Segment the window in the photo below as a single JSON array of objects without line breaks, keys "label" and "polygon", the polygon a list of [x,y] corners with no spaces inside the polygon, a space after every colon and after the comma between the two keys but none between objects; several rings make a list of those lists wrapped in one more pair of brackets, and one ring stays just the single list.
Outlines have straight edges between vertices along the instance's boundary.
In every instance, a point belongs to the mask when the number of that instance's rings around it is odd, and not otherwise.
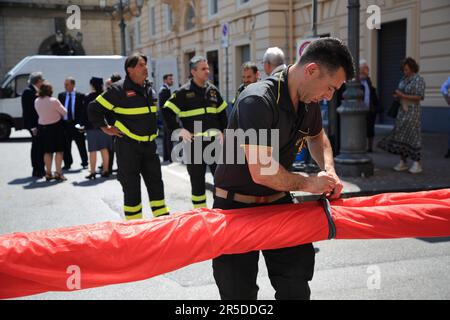
[{"label": "window", "polygon": [[188,4],[185,17],[185,30],[190,30],[194,28],[195,26],[195,11],[193,6],[191,5],[193,4]]},{"label": "window", "polygon": [[245,45],[240,47],[240,53],[241,65],[246,62],[250,61],[250,45]]},{"label": "window", "polygon": [[218,0],[209,0],[209,16],[213,16],[217,14],[218,12]]},{"label": "window", "polygon": [[135,22],[134,33],[135,47],[140,45],[141,43],[141,22],[140,18],[136,18]]},{"label": "window", "polygon": [[127,26],[125,30],[125,47],[127,52],[129,52],[134,50],[134,30],[133,30]]},{"label": "window", "polygon": [[23,74],[17,76],[12,80],[9,82],[7,86],[2,89],[1,96],[3,98],[14,98],[20,96],[25,88],[28,86],[28,82],[29,74]]},{"label": "window", "polygon": [[27,74],[22,74],[15,77],[15,86],[16,96],[21,96],[21,95],[23,91],[28,85],[28,81],[29,75]]},{"label": "window", "polygon": [[149,31],[150,37],[152,37],[156,35],[156,23],[155,19],[156,15],[155,12],[155,8],[154,6],[150,6],[149,9]]},{"label": "window", "polygon": [[238,87],[241,82],[241,68],[242,64],[251,60],[251,53],[250,46],[248,43],[247,45],[243,45],[239,46],[236,47],[235,60],[235,79],[236,87]]},{"label": "window", "polygon": [[173,23],[173,19],[172,10],[170,6],[166,4],[163,4],[163,8],[165,17],[164,19],[165,23],[165,28],[166,32],[170,32],[172,31]]},{"label": "window", "polygon": [[249,3],[251,1],[249,0],[237,0],[238,7]]}]

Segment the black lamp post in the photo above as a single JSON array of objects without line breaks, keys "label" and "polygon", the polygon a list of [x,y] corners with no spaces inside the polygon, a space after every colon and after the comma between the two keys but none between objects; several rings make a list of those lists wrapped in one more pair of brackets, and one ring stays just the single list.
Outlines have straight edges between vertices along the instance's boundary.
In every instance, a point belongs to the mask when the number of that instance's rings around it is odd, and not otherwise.
[{"label": "black lamp post", "polygon": [[344,176],[351,176],[355,177],[360,176],[372,176],[374,169],[372,159],[367,155],[366,151],[367,147],[366,142],[366,118],[368,110],[363,101],[363,92],[361,89],[361,83],[359,79],[359,49],[360,5],[359,0],[348,0],[348,45],[355,62],[356,78],[346,83],[346,90],[343,95],[344,100],[337,110],[340,115],[340,135],[341,139],[340,148],[340,153],[335,159],[336,169],[338,174]]},{"label": "black lamp post", "polygon": [[126,28],[125,17],[127,14],[136,17],[140,16],[142,8],[144,4],[144,0],[133,0],[135,1],[127,0],[120,0],[113,6],[114,8],[113,15],[121,20],[120,21],[119,26],[120,30],[121,46],[121,55],[124,56],[126,55],[126,45],[125,32]]}]

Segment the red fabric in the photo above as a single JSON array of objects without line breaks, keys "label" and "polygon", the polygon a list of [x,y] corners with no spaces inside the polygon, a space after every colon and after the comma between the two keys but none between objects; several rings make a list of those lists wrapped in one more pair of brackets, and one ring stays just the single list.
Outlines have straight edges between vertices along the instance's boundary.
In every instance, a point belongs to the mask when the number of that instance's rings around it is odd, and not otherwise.
[{"label": "red fabric", "polygon": [[[78,266],[81,272],[81,289],[141,280],[171,271],[193,263],[210,259],[222,254],[241,253],[256,250],[280,248],[324,240],[328,237],[328,223],[321,205],[315,203],[292,204],[226,211],[211,209],[201,209],[165,217],[127,222],[110,222],[28,233],[17,233],[0,236],[0,298],[9,298],[51,291],[69,291],[67,282],[71,274],[66,272],[69,266]],[[331,204],[338,239],[353,239],[450,236],[450,189],[436,191],[401,194],[386,194],[377,196],[338,200]]]}]

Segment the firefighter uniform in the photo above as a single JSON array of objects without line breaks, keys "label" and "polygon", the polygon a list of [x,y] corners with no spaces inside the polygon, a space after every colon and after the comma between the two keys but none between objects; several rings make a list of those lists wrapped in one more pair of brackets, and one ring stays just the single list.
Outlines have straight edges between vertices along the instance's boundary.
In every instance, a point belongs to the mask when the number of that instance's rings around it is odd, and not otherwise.
[{"label": "firefighter uniform", "polygon": [[[202,89],[192,79],[174,93],[166,102],[163,109],[163,115],[170,131],[179,129],[177,117],[181,120],[183,128],[194,134],[194,141],[202,138],[202,153],[209,144],[213,143],[216,136],[226,128],[227,124],[227,114],[226,112],[227,104],[222,98],[217,88],[208,82]],[[187,169],[190,177],[192,192],[192,201],[194,208],[206,207],[205,179],[206,167],[208,165],[213,176],[217,163],[207,164],[202,156],[198,160],[193,152],[188,153],[188,157]],[[195,132],[194,127],[194,122],[201,122],[202,132]],[[189,150],[193,151],[195,142],[192,142],[189,147],[185,151]]]},{"label": "firefighter uniform", "polygon": [[140,86],[136,84],[127,76],[124,80],[115,83],[94,101],[89,104],[89,119],[95,127],[105,127],[105,117],[108,123],[118,128],[123,134],[122,138],[116,137],[115,146],[117,155],[118,177],[124,191],[124,211],[126,220],[142,218],[141,187],[140,178],[142,174],[149,196],[151,209],[154,217],[170,213],[165,203],[163,183],[161,173],[161,166],[154,139],[158,136],[155,100],[151,87],[147,84]]}]

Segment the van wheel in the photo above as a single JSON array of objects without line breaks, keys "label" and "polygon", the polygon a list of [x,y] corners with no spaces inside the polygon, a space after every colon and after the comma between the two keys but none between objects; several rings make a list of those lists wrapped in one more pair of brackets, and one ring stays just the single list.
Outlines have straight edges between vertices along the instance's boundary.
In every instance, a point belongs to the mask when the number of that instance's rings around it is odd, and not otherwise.
[{"label": "van wheel", "polygon": [[0,119],[0,140],[4,140],[8,139],[11,133],[11,126],[9,122],[3,119]]}]

